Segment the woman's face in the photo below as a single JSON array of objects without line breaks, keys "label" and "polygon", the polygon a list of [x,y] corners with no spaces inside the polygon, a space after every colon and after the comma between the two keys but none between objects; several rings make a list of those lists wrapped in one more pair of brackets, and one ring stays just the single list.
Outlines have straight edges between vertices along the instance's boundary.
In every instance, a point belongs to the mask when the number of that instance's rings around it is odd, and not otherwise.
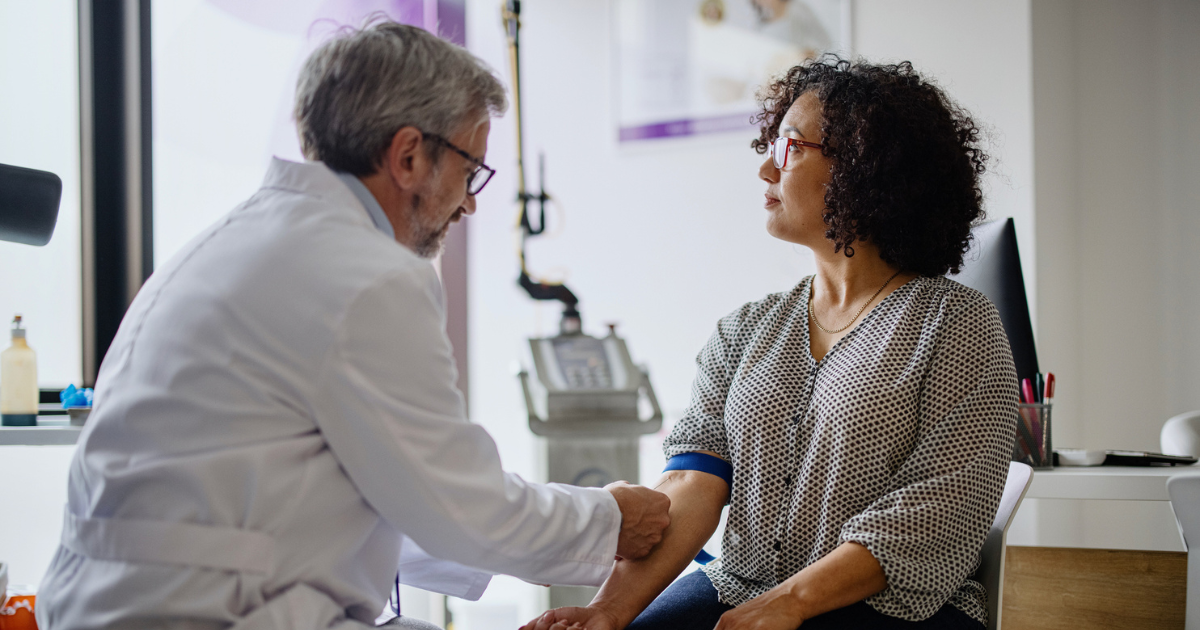
[{"label": "woman's face", "polygon": [[[773,237],[814,248],[821,248],[831,245],[824,235],[827,228],[822,217],[826,208],[824,200],[826,188],[830,180],[831,161],[818,149],[792,144],[785,167],[781,170],[775,167],[769,152],[759,171],[759,175],[768,185],[764,207],[768,212],[767,230]],[[781,137],[788,137],[818,143],[822,142],[821,128],[822,112],[819,100],[814,92],[806,92],[795,101],[784,116],[779,131]]]}]

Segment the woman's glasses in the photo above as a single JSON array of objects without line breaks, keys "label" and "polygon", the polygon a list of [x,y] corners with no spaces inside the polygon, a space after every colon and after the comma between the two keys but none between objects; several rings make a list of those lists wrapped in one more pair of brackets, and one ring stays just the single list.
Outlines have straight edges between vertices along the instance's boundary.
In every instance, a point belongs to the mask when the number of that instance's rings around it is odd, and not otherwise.
[{"label": "woman's glasses", "polygon": [[775,139],[771,142],[771,150],[774,166],[778,169],[783,169],[787,164],[787,159],[792,144],[796,145],[818,149],[824,149],[826,145],[782,136]]}]

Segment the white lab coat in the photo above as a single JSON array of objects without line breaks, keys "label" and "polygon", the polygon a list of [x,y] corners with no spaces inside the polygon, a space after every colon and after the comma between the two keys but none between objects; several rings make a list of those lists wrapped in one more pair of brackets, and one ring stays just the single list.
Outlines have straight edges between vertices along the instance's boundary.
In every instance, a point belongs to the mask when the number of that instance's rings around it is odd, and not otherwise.
[{"label": "white lab coat", "polygon": [[[440,284],[430,264],[376,230],[359,200],[324,164],[274,161],[260,191],[185,247],[155,273],[133,300],[98,377],[95,406],[72,465],[62,543],[39,591],[37,612],[41,630],[82,629],[122,626],[189,628],[317,628],[373,622],[388,598],[406,537],[417,543],[401,575],[406,583],[478,597],[489,573],[505,573],[540,583],[599,585],[611,572],[621,516],[614,500],[605,490],[534,484],[502,470],[495,443],[481,427],[467,423],[444,322]],[[476,568],[439,564],[434,557]]]}]

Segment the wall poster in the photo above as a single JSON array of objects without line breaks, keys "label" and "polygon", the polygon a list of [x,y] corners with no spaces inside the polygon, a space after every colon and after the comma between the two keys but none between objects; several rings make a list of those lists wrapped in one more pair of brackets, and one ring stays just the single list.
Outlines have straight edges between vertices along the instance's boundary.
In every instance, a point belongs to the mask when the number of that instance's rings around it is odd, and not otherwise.
[{"label": "wall poster", "polygon": [[755,100],[756,90],[776,75],[801,62],[827,51],[849,54],[850,0],[615,0],[615,34],[618,134],[620,143],[752,129],[749,117],[759,109]]}]

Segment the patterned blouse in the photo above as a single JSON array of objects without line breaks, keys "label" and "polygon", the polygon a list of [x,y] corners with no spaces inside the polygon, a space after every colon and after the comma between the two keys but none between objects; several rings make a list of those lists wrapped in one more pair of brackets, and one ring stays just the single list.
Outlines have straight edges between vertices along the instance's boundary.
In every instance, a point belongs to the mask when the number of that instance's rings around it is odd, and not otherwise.
[{"label": "patterned blouse", "polygon": [[704,568],[724,604],[737,606],[768,591],[849,540],[865,545],[882,566],[888,587],[865,601],[881,613],[912,621],[928,618],[947,602],[986,625],[985,591],[971,578],[1005,486],[1017,415],[1018,387],[1010,348],[995,306],[980,293],[943,277],[919,277],[898,288],[875,307],[818,362],[810,353],[807,309],[811,280],[808,276],[792,290],[749,303],[719,321],[715,333],[697,357],[698,368],[690,406],[664,443],[666,457],[699,450],[713,451],[731,462],[735,471],[721,557]]}]

